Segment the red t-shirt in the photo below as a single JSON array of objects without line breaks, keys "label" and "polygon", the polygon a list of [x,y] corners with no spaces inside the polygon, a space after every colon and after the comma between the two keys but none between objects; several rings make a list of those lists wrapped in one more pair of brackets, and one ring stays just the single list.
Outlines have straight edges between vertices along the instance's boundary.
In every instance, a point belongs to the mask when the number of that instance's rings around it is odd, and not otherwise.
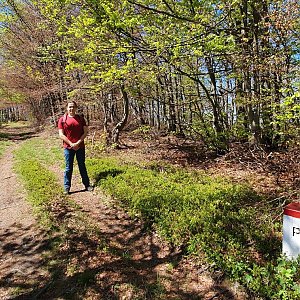
[{"label": "red t-shirt", "polygon": [[[68,116],[63,116],[59,119],[58,123],[58,127],[59,129],[63,129],[64,134],[72,143],[76,143],[80,138],[84,132],[84,126],[86,126],[86,122],[84,118],[78,115],[76,115],[73,117],[71,117],[67,115]],[[71,149],[71,148],[67,143],[63,142],[63,147],[66,148]],[[79,146],[80,148],[84,148],[84,142],[81,142]]]}]

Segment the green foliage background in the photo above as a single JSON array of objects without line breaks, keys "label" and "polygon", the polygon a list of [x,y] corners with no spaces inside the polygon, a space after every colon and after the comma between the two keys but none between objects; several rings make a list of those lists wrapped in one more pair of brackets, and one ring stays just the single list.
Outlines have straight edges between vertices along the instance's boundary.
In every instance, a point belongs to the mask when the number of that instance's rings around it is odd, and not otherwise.
[{"label": "green foliage background", "polygon": [[256,1],[252,0],[180,1],[142,0],[138,1],[48,0],[33,1],[29,4],[25,1],[2,1],[0,17],[2,25],[0,29],[3,73],[0,78],[5,90],[28,103],[34,116],[40,124],[48,117],[59,113],[62,104],[68,98],[75,98],[91,108],[96,104],[101,108],[100,118],[116,122],[122,119],[124,111],[120,99],[120,87],[124,88],[129,98],[129,121],[184,135],[195,140],[201,139],[208,147],[216,150],[227,151],[232,140],[246,141],[272,148],[299,144],[299,37],[300,20],[298,12],[300,8],[297,0]]}]

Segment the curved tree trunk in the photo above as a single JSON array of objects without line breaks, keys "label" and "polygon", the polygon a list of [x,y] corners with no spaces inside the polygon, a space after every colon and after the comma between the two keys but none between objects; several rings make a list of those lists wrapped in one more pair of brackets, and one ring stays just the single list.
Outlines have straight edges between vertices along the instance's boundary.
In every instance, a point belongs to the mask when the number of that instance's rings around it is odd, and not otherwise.
[{"label": "curved tree trunk", "polygon": [[120,133],[126,124],[128,119],[129,111],[129,101],[127,93],[125,90],[125,88],[123,84],[120,88],[121,93],[123,98],[123,116],[120,122],[118,122],[112,131],[112,143],[118,145],[119,145],[119,137]]}]

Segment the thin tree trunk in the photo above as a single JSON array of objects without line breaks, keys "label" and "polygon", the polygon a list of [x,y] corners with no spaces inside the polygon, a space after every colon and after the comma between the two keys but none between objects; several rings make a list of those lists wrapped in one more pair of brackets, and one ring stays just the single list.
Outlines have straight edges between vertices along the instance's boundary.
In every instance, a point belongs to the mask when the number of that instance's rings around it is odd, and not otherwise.
[{"label": "thin tree trunk", "polygon": [[119,145],[119,139],[120,133],[126,124],[128,119],[129,111],[129,101],[127,93],[123,84],[120,88],[121,93],[123,98],[123,116],[120,122],[118,122],[112,131],[112,143]]}]

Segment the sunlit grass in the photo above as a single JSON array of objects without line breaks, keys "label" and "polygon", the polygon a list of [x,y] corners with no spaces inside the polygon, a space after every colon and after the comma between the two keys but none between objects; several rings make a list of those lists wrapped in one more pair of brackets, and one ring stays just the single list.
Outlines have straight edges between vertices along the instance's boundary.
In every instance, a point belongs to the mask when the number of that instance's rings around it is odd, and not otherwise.
[{"label": "sunlit grass", "polygon": [[57,164],[61,166],[63,162],[63,157],[62,150],[59,143],[60,143],[57,138],[49,136],[47,139],[39,137],[28,140],[23,143],[21,147],[21,151],[18,152],[18,156],[34,158],[38,160],[42,163],[49,165]]},{"label": "sunlit grass", "polygon": [[1,158],[3,154],[8,147],[12,146],[13,143],[9,141],[5,141],[1,140],[1,133],[0,136],[0,158]]},{"label": "sunlit grass", "polygon": [[8,128],[6,129],[22,128],[27,127],[31,127],[32,125],[33,124],[29,121],[17,121],[19,122],[14,122],[2,123],[2,127],[0,127],[0,131],[2,129]]}]

